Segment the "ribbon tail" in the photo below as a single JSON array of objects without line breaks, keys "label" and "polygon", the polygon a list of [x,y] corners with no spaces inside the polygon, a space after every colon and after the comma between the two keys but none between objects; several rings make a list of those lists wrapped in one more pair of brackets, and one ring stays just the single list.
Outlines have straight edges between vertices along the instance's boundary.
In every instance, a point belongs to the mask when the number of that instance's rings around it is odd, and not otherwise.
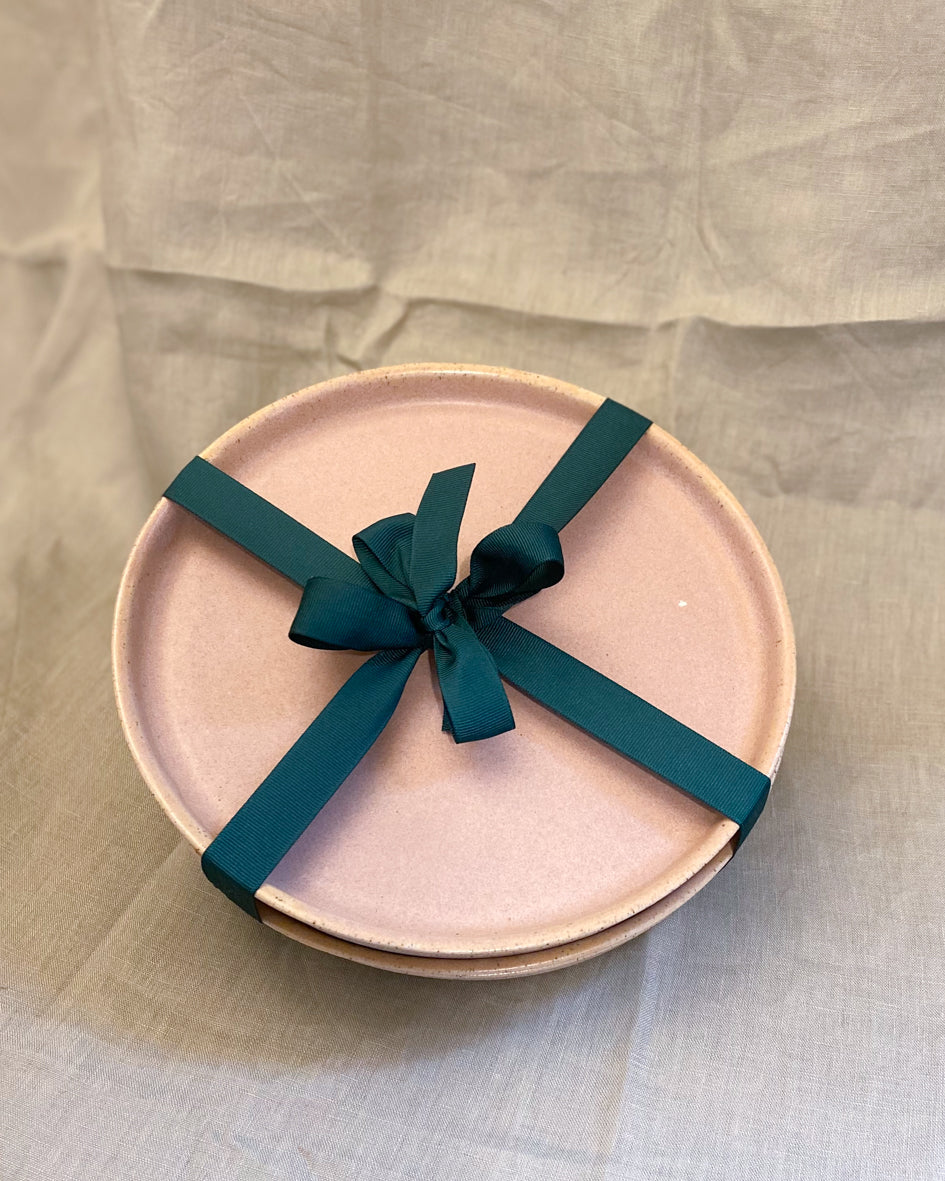
[{"label": "ribbon tail", "polygon": [[465,619],[459,619],[434,636],[434,654],[438,678],[444,701],[444,730],[450,733],[458,744],[496,736],[514,729],[515,725],[510,704],[493,657]]},{"label": "ribbon tail", "polygon": [[740,827],[739,842],[746,836],[763,809],[770,786],[769,777],[592,668],[512,621],[502,618],[479,631],[479,639],[491,651],[502,677],[543,705],[611,747],[737,823]]},{"label": "ribbon tail", "polygon": [[356,670],[204,852],[201,864],[207,879],[253,917],[259,919],[254,896],[272,871],[372,746],[394,712],[410,674],[421,654],[421,649],[379,652]]},{"label": "ribbon tail", "polygon": [[438,597],[452,586],[456,578],[457,541],[474,471],[475,464],[467,464],[434,474],[429,481],[417,511],[411,544],[410,581],[419,614],[424,615],[429,611]]}]

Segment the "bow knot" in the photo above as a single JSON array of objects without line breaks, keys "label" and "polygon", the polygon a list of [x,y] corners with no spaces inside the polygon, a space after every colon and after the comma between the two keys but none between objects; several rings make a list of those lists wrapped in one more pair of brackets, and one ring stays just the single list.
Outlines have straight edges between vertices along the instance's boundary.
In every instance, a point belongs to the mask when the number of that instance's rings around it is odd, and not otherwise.
[{"label": "bow knot", "polygon": [[420,626],[422,630],[432,636],[444,630],[456,621],[461,609],[455,601],[454,597],[451,593],[439,597],[430,609],[419,620]]},{"label": "bow knot", "polygon": [[444,706],[444,728],[460,743],[494,736],[515,728],[512,713],[494,658],[477,634],[517,602],[560,580],[565,569],[556,530],[540,521],[518,521],[491,532],[472,552],[469,577],[455,587],[457,539],[474,470],[472,463],[433,474],[416,513],[386,517],[358,533],[352,541],[364,578],[360,583],[319,575],[308,580],[289,636],[296,642],[318,648],[372,650],[432,649]]}]

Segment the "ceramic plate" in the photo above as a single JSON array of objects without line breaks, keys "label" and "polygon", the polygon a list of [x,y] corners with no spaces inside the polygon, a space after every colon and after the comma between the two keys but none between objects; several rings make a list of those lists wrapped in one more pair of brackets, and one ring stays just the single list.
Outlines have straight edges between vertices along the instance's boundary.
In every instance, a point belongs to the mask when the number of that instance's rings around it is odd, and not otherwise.
[{"label": "ceramic plate", "polygon": [[[272,909],[337,939],[407,955],[468,958],[519,955],[577,941],[621,923],[679,889],[728,846],[736,826],[509,688],[517,729],[487,741],[457,746],[441,729],[441,705],[430,663],[423,657],[385,734],[263,886],[258,898]],[[563,581],[508,614],[770,775],[776,770],[790,718],[795,683],[791,623],[777,573],[753,525],[725,487],[671,436],[654,426],[562,536],[567,572]],[[177,506],[162,500],[147,521],[128,562],[117,605],[114,638],[116,692],[128,741],[151,790],[185,837],[201,851],[361,661],[362,654],[312,651],[286,639],[299,590]],[[414,365],[347,376],[288,396],[234,427],[202,454],[350,554],[352,534],[382,517],[415,509],[431,472],[473,460],[478,464],[460,539],[460,578],[472,547],[488,531],[511,520],[592,414],[600,398],[554,380],[506,370]]]},{"label": "ceramic plate", "polygon": [[261,907],[262,920],[265,924],[307,946],[365,965],[398,973],[439,979],[486,980],[504,979],[544,973],[585,961],[617,947],[641,935],[674,912],[707,884],[733,856],[732,841],[722,851],[683,885],[653,905],[612,927],[573,942],[530,952],[496,957],[460,958],[411,956],[356,944],[329,936],[269,907]]}]

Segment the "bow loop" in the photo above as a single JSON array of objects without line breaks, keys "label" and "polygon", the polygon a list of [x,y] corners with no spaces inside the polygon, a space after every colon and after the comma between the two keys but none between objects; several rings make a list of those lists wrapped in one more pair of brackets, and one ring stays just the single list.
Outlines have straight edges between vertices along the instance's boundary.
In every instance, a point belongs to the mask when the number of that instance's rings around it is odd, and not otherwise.
[{"label": "bow loop", "polygon": [[474,549],[470,563],[470,575],[457,590],[457,596],[463,604],[465,612],[476,627],[493,621],[511,607],[560,581],[564,575],[564,559],[557,531],[545,522],[525,519],[500,527],[485,537]]},{"label": "bow loop", "polygon": [[362,530],[353,537],[354,550],[362,569],[379,592],[414,610],[416,605],[410,582],[410,567],[415,518],[414,514],[405,513],[384,518]]},{"label": "bow loop", "polygon": [[290,639],[302,645],[322,649],[366,651],[401,649],[418,646],[421,637],[408,608],[396,599],[376,591],[340,580],[326,577],[312,577],[305,585],[299,607],[289,632]]}]

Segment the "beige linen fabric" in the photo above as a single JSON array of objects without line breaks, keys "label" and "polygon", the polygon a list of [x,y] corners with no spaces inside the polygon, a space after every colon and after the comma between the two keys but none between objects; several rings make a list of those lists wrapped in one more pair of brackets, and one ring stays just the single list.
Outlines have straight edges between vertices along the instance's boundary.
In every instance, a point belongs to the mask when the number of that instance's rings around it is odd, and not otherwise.
[{"label": "beige linen fabric", "polygon": [[[945,834],[945,483],[945,131],[945,27],[936,4],[554,0],[467,3],[129,0],[7,0],[0,8],[0,380],[2,925],[0,929],[0,1176],[6,1181],[295,1181],[616,1181],[941,1179],[945,1174],[945,951],[941,857]],[[250,922],[211,888],[147,793],[122,740],[112,701],[107,640],[119,570],[146,513],[176,469],[232,422],[286,392],[351,369],[412,360],[474,361],[544,371],[630,403],[680,437],[726,480],[754,517],[780,566],[795,617],[800,661],[796,719],[771,805],[737,860],[690,905],[635,943],[588,964],[544,977],[478,986],[395,977],[312,953]]]}]

